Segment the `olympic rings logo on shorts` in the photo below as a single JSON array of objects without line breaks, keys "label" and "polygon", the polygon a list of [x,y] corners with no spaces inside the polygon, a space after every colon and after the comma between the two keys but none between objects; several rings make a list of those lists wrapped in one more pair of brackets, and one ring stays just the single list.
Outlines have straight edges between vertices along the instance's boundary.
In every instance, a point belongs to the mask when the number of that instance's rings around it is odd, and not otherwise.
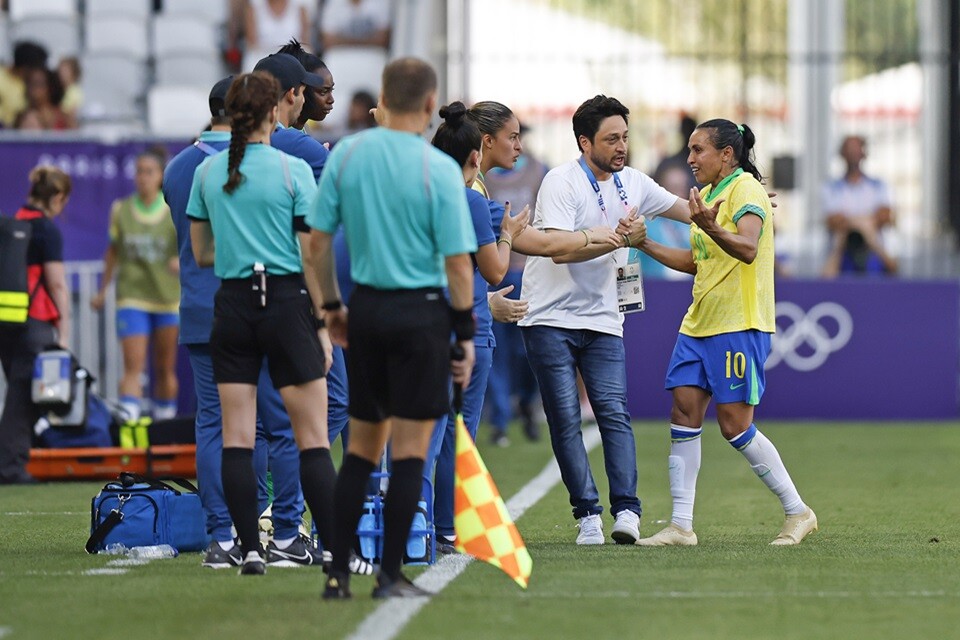
[{"label": "olympic rings logo on shorts", "polygon": [[853,320],[849,312],[841,305],[833,302],[822,302],[817,304],[808,311],[791,302],[780,301],[776,305],[776,315],[777,333],[773,334],[770,354],[765,365],[765,369],[772,369],[782,361],[794,371],[807,372],[815,370],[822,366],[830,355],[846,346],[852,336],[853,330]]}]

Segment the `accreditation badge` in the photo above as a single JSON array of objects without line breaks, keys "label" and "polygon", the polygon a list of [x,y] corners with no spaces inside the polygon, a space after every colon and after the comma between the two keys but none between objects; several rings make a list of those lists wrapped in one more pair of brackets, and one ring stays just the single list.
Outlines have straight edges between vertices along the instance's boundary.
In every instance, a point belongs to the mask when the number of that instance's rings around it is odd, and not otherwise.
[{"label": "accreditation badge", "polygon": [[645,307],[645,299],[639,250],[632,248],[626,252],[626,260],[619,259],[615,262],[618,305],[619,311],[624,314],[643,311]]}]

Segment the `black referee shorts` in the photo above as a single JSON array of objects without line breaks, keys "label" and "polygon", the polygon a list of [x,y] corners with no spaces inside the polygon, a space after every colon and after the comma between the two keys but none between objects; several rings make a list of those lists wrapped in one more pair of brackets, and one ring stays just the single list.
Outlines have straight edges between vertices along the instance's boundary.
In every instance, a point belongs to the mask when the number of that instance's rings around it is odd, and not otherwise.
[{"label": "black referee shorts", "polygon": [[450,408],[449,391],[451,328],[449,308],[441,289],[427,289],[386,291],[358,285],[351,297],[348,330],[348,350],[349,412],[352,417],[369,422],[379,422],[391,416],[414,420],[431,420],[447,414]]},{"label": "black referee shorts", "polygon": [[210,340],[211,355],[215,381],[219,383],[232,383],[257,384],[263,359],[267,358],[268,369],[275,388],[302,384],[324,377],[324,356],[316,330],[309,296],[303,283],[302,276],[298,275],[274,276],[267,278],[267,307],[259,308],[250,279],[223,280],[214,300],[214,320]]}]

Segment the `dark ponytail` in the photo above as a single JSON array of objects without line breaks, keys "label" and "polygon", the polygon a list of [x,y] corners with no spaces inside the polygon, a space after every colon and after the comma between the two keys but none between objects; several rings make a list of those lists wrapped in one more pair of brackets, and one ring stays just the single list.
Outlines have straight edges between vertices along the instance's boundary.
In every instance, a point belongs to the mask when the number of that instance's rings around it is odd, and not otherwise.
[{"label": "dark ponytail", "polygon": [[245,178],[240,169],[249,138],[260,126],[278,102],[280,94],[280,85],[273,76],[262,71],[241,75],[235,78],[228,91],[225,101],[225,107],[231,118],[231,139],[228,154],[228,179],[222,189],[231,195],[240,185]]},{"label": "dark ponytail", "polygon": [[728,146],[732,148],[738,164],[744,171],[753,175],[758,181],[763,182],[763,178],[755,163],[754,148],[756,140],[755,135],[747,124],[737,125],[726,119],[713,119],[700,124],[695,128],[700,129],[712,129],[710,139],[715,148],[721,150]]},{"label": "dark ponytail", "polygon": [[432,140],[434,146],[449,155],[463,168],[466,164],[471,152],[481,150],[482,134],[477,125],[470,119],[466,117],[467,113],[465,105],[458,101],[440,108],[439,115],[445,120],[438,128]]}]

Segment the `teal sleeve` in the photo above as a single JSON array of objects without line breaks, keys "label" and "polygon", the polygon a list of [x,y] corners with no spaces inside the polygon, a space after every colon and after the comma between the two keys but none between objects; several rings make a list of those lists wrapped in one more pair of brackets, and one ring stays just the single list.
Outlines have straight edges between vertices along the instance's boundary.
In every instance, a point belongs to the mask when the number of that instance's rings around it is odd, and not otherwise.
[{"label": "teal sleeve", "polygon": [[190,218],[201,220],[209,220],[209,212],[202,194],[201,184],[205,176],[208,159],[202,163],[196,168],[191,186],[190,194],[186,210],[186,214]]},{"label": "teal sleeve", "polygon": [[463,183],[462,172],[449,157],[444,157],[445,162],[440,162],[431,176],[435,206],[433,213],[434,217],[433,226],[438,254],[446,256],[477,252],[477,240]]},{"label": "teal sleeve", "polygon": [[330,234],[334,233],[341,223],[340,198],[338,183],[340,172],[340,165],[343,155],[343,145],[338,145],[330,155],[325,165],[312,205],[308,209],[306,220],[308,226]]},{"label": "teal sleeve", "polygon": [[317,188],[312,169],[304,160],[291,158],[290,164],[294,195],[294,202],[293,217],[306,217],[310,212],[316,196]]}]

